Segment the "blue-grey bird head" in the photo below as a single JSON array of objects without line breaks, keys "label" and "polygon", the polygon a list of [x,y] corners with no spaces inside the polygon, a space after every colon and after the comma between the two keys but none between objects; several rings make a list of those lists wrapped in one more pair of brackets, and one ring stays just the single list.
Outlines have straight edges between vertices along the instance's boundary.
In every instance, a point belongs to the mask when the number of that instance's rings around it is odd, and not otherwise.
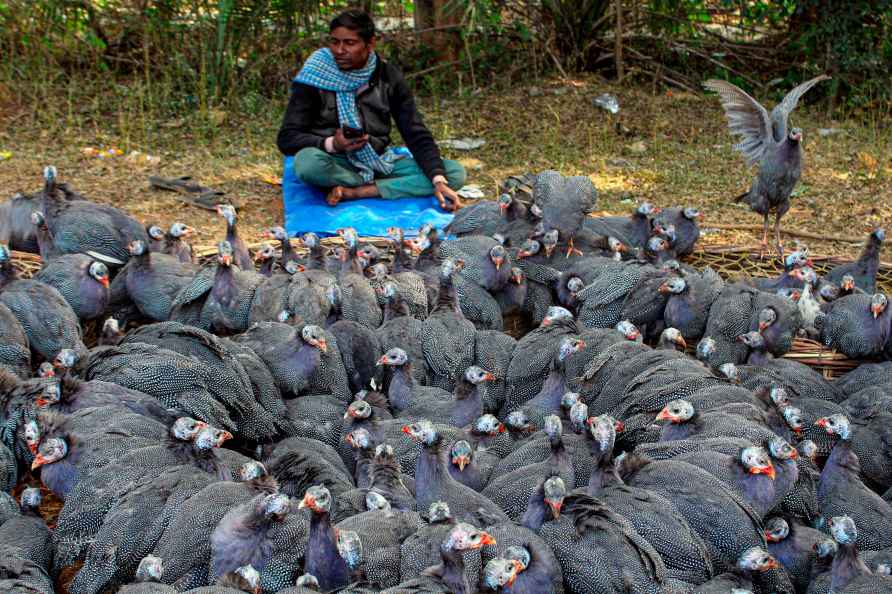
[{"label": "blue-grey bird head", "polygon": [[360,450],[365,450],[371,448],[371,437],[367,429],[361,427],[349,432],[345,435],[345,440],[353,449]]},{"label": "blue-grey bird head", "polygon": [[875,568],[875,574],[888,577],[892,575],[892,564],[888,563],[878,563]]},{"label": "blue-grey bird head", "polygon": [[470,366],[465,372],[464,376],[467,381],[475,385],[483,384],[483,383],[495,380],[495,376],[491,373],[477,366]]},{"label": "blue-grey bird head", "polygon": [[881,293],[876,293],[871,298],[870,309],[874,319],[878,318],[886,309],[888,305],[888,300],[885,294]]},{"label": "blue-grey bird head", "polygon": [[209,450],[215,448],[220,448],[227,441],[234,437],[230,432],[209,426],[206,426],[200,430],[193,440],[194,447],[199,450]]},{"label": "blue-grey bird head", "polygon": [[436,430],[431,422],[425,419],[421,419],[413,423],[402,426],[402,432],[410,438],[413,442],[428,445],[434,444],[437,439],[438,435]]},{"label": "blue-grey bird head", "polygon": [[359,535],[354,531],[340,529],[337,534],[337,548],[340,555],[352,571],[358,569],[362,561],[363,549]]},{"label": "blue-grey bird head", "polygon": [[567,392],[562,395],[561,400],[561,408],[566,410],[570,410],[574,405],[580,401],[580,394],[576,392]]},{"label": "blue-grey bird head", "polygon": [[291,320],[292,316],[291,312],[285,310],[279,312],[276,319],[280,323],[287,323]]},{"label": "blue-grey bird head", "polygon": [[730,363],[724,363],[718,367],[718,372],[720,376],[725,378],[732,382],[739,383],[740,379],[740,375],[739,370],[736,364],[728,362]]},{"label": "blue-grey bird head", "polygon": [[673,327],[669,327],[664,329],[660,336],[659,343],[662,346],[670,347],[674,345],[683,350],[687,348],[687,343],[682,334],[679,330]]},{"label": "blue-grey bird head", "polygon": [[601,452],[604,453],[611,451],[614,447],[616,435],[616,424],[613,419],[605,415],[601,415],[592,417],[588,420],[589,428],[589,432],[592,438],[599,447]]},{"label": "blue-grey bird head", "polygon": [[473,452],[470,443],[466,440],[459,440],[452,444],[450,451],[450,460],[452,464],[458,468],[461,473],[464,469],[471,461],[472,454]]},{"label": "blue-grey bird head", "polygon": [[38,368],[37,373],[37,377],[44,379],[52,378],[56,376],[55,368],[52,362],[48,361],[44,361]]},{"label": "blue-grey bird head", "polygon": [[657,416],[655,420],[664,420],[673,423],[683,423],[689,421],[694,415],[696,411],[692,403],[684,399],[676,399],[667,403]]},{"label": "blue-grey bird head", "polygon": [[808,459],[814,461],[818,452],[817,445],[812,439],[806,439],[797,444],[796,448],[800,456]]},{"label": "blue-grey bird head", "polygon": [[796,268],[806,266],[808,263],[808,256],[807,252],[800,250],[795,250],[785,256],[785,266],[788,268]]},{"label": "blue-grey bird head", "polygon": [[469,524],[461,522],[454,526],[448,536],[441,545],[442,549],[448,551],[457,551],[478,550],[484,546],[497,544],[495,540],[489,533],[480,530]]},{"label": "blue-grey bird head", "polygon": [[310,574],[304,574],[297,578],[296,583],[295,581],[296,586],[302,587],[313,590],[318,590],[320,586],[318,579],[314,575]]},{"label": "blue-grey bird head", "polygon": [[586,423],[589,416],[589,408],[585,402],[579,401],[572,405],[568,414],[573,429],[575,433],[580,434],[584,432],[586,427]]},{"label": "blue-grey bird head", "polygon": [[169,229],[169,233],[172,237],[177,238],[186,237],[194,232],[193,228],[181,222],[174,222]]},{"label": "blue-grey bird head", "polygon": [[22,511],[37,511],[42,501],[42,496],[39,488],[30,487],[23,490],[21,494],[20,503]]},{"label": "blue-grey bird head", "polygon": [[267,243],[263,243],[258,249],[254,257],[255,262],[265,262],[274,258],[275,256],[275,248],[271,244]]},{"label": "blue-grey bird head", "polygon": [[146,253],[146,246],[144,241],[138,239],[131,241],[128,245],[128,252],[131,256],[136,257],[140,256]]},{"label": "blue-grey bird head", "polygon": [[791,142],[797,143],[801,142],[803,136],[803,132],[801,128],[795,127],[790,130],[788,136]]},{"label": "blue-grey bird head", "polygon": [[776,470],[766,449],[760,446],[749,446],[741,449],[738,456],[741,465],[751,474],[763,474],[773,479],[775,478]]},{"label": "blue-grey bird head", "polygon": [[832,301],[838,298],[840,291],[840,287],[829,284],[822,284],[818,290],[818,294],[826,301]]},{"label": "blue-grey bird head", "polygon": [[702,213],[698,209],[691,207],[685,207],[682,212],[683,216],[689,220],[694,221],[703,217]]},{"label": "blue-grey bird head", "polygon": [[61,401],[61,388],[59,382],[50,380],[41,390],[34,402],[37,407],[42,409],[57,404]]},{"label": "blue-grey bird head", "polygon": [[607,238],[608,249],[615,254],[619,255],[623,253],[628,252],[628,246],[620,240],[612,236]]},{"label": "blue-grey bird head", "polygon": [[64,438],[51,438],[41,442],[37,449],[37,453],[32,463],[31,468],[32,471],[45,465],[52,464],[61,460],[67,456],[68,450],[68,444]]},{"label": "blue-grey bird head", "polygon": [[237,474],[240,481],[247,482],[261,477],[267,475],[267,468],[260,462],[252,459],[251,461],[245,462],[238,470]]},{"label": "blue-grey bird head", "polygon": [[451,278],[452,275],[461,271],[464,267],[465,263],[462,258],[446,258],[441,265],[440,276],[443,280]]},{"label": "blue-grey bird head", "polygon": [[336,284],[330,284],[326,289],[326,297],[328,301],[331,306],[336,307],[340,306],[342,301],[342,292],[340,287]]},{"label": "blue-grey bird head", "polygon": [[381,443],[376,446],[375,451],[375,461],[380,463],[381,462],[395,460],[395,452],[394,448],[390,445],[386,443]]},{"label": "blue-grey bird head", "polygon": [[883,228],[878,228],[873,231],[872,236],[875,240],[881,243],[885,241],[885,232]]},{"label": "blue-grey bird head", "polygon": [[653,236],[648,240],[647,245],[648,250],[653,253],[657,253],[666,251],[670,248],[669,243],[665,238],[658,236]]},{"label": "blue-grey bird head", "polygon": [[233,248],[229,241],[224,240],[218,243],[217,247],[218,249],[217,261],[219,265],[229,267],[233,261]]},{"label": "blue-grey bird head", "polygon": [[97,261],[92,261],[88,269],[88,273],[92,279],[107,289],[109,285],[109,272],[107,267],[104,263]]},{"label": "blue-grey bird head", "polygon": [[199,432],[208,427],[208,424],[190,417],[181,417],[176,419],[170,429],[171,436],[180,441],[191,441],[195,439]]},{"label": "blue-grey bird head", "polygon": [[789,406],[782,409],[782,415],[787,425],[792,431],[798,435],[800,435],[804,427],[804,423],[802,413],[800,409],[796,407]]},{"label": "blue-grey bird head", "polygon": [[407,353],[402,349],[395,347],[390,349],[378,359],[377,364],[393,367],[400,367],[407,364],[409,360]]},{"label": "blue-grey bird head", "polygon": [[698,344],[696,353],[698,359],[704,362],[708,362],[711,355],[716,352],[716,341],[711,337],[706,336]]},{"label": "blue-grey bird head", "polygon": [[687,287],[686,281],[680,277],[674,276],[666,279],[657,290],[662,294],[671,294],[675,295],[683,293]]},{"label": "blue-grey bird head", "polygon": [[[543,484],[543,498],[552,515],[552,518],[556,520],[560,518],[561,511],[567,492],[566,484],[560,476],[550,476]],[[524,564],[524,568],[529,563],[528,557]]]},{"label": "blue-grey bird head", "polygon": [[544,431],[549,438],[549,439],[554,440],[559,439],[562,435],[562,423],[560,418],[556,415],[551,414],[544,419]]},{"label": "blue-grey bird head", "polygon": [[77,364],[79,357],[73,349],[62,349],[57,354],[53,361],[53,365],[57,372],[65,370],[72,369]]},{"label": "blue-grey bird head", "polygon": [[45,182],[49,183],[54,182],[57,178],[57,170],[55,166],[49,165],[44,168],[43,173],[44,178]]},{"label": "blue-grey bird head", "polygon": [[583,340],[576,338],[565,338],[560,345],[558,353],[558,358],[560,361],[564,361],[570,356],[583,350],[586,345]]},{"label": "blue-grey bird head", "polygon": [[32,455],[36,455],[38,452],[38,447],[40,443],[41,435],[39,424],[33,418],[24,422],[22,432],[25,443]]},{"label": "blue-grey bird head", "polygon": [[578,292],[582,291],[585,287],[585,285],[581,278],[577,276],[573,276],[567,280],[566,287],[574,297],[575,297]]},{"label": "blue-grey bird head", "polygon": [[358,399],[350,403],[344,415],[344,420],[355,419],[367,419],[371,417],[373,410],[371,405],[366,400]]},{"label": "blue-grey bird head", "polygon": [[217,206],[217,214],[223,217],[226,221],[228,226],[231,227],[235,225],[237,221],[237,217],[235,208],[232,205],[224,204]]},{"label": "blue-grey bird head", "polygon": [[758,350],[765,348],[765,341],[763,335],[759,332],[753,331],[741,335],[737,337],[737,341],[741,342],[751,349]]},{"label": "blue-grey bird head", "polygon": [[374,491],[369,491],[366,495],[365,501],[367,511],[391,511],[391,503],[382,495]]},{"label": "blue-grey bird head", "polygon": [[506,431],[505,427],[493,414],[484,414],[476,419],[474,423],[474,430],[481,435],[495,436]]},{"label": "blue-grey bird head", "polygon": [[266,234],[268,238],[275,239],[279,241],[288,241],[288,233],[283,227],[279,226],[275,226],[267,230]]},{"label": "blue-grey bird head", "polygon": [[776,543],[785,540],[789,535],[789,526],[785,519],[781,517],[773,517],[765,522],[764,531],[766,539],[769,543]]},{"label": "blue-grey bird head", "polygon": [[765,330],[777,321],[778,317],[776,310],[772,307],[767,307],[760,310],[758,317],[758,327],[760,332]]},{"label": "blue-grey bird head", "polygon": [[[146,230],[149,237],[154,240],[159,241],[164,239],[164,232],[159,225],[150,225]],[[32,223],[33,221],[33,212],[32,214]]]},{"label": "blue-grey bird head", "polygon": [[382,288],[382,292],[385,298],[389,300],[392,300],[396,298],[398,294],[398,288],[395,282],[386,282]]},{"label": "blue-grey bird head", "polygon": [[774,436],[768,440],[768,450],[772,459],[783,461],[790,460],[794,460],[798,458],[798,452],[790,443],[780,436]]},{"label": "blue-grey bird head", "polygon": [[764,548],[758,547],[753,547],[743,552],[738,559],[738,567],[743,570],[754,572],[764,572],[778,567],[778,562]]},{"label": "blue-grey bird head", "polygon": [[541,248],[541,244],[535,239],[526,239],[521,245],[518,251],[517,256],[518,259],[523,259],[538,254]]},{"label": "blue-grey bird head", "polygon": [[648,202],[643,202],[636,208],[636,213],[643,216],[649,216],[657,212],[652,205]]},{"label": "blue-grey bird head", "polygon": [[[529,550],[523,546],[515,545],[507,548],[505,550],[502,554],[504,558],[518,561],[521,565],[521,572],[530,566],[531,556]],[[566,489],[563,484],[563,480],[558,477],[553,477],[546,482],[547,486],[554,478],[554,485],[558,485],[560,489],[562,489],[565,494]],[[558,496],[560,491],[555,491],[555,496]],[[546,494],[548,491],[546,488]]]},{"label": "blue-grey bird head", "polygon": [[559,234],[558,230],[551,229],[543,233],[541,240],[542,245],[545,251],[547,257],[550,257],[559,242]]},{"label": "blue-grey bird head", "polygon": [[431,503],[428,509],[428,522],[432,524],[444,522],[450,520],[452,517],[449,505],[444,501],[436,501]]},{"label": "blue-grey bird head", "polygon": [[831,535],[836,542],[841,545],[852,545],[857,541],[858,531],[855,522],[851,517],[845,515],[833,517],[830,521],[829,528]]},{"label": "blue-grey bird head", "polygon": [[534,430],[534,428],[528,415],[525,411],[521,410],[510,412],[506,419],[506,424],[513,430],[519,432],[528,432]]},{"label": "blue-grey bird head", "polygon": [[345,227],[347,228],[338,229],[337,232],[343,239],[346,245],[350,248],[355,248],[358,242],[358,235],[355,229],[351,227]]},{"label": "blue-grey bird head", "polygon": [[838,546],[835,540],[831,538],[825,538],[820,540],[813,545],[813,549],[815,552],[817,557],[824,559],[835,556],[838,550]]},{"label": "blue-grey bird head", "polygon": [[301,237],[301,241],[305,247],[309,249],[317,247],[319,244],[319,238],[317,234],[310,232],[306,232]]},{"label": "blue-grey bird head", "polygon": [[622,320],[616,325],[615,329],[623,335],[627,340],[634,341],[639,341],[642,337],[639,329],[629,320]]},{"label": "blue-grey bird head", "polygon": [[551,325],[556,322],[562,320],[573,320],[574,318],[573,314],[568,310],[559,306],[551,306],[547,308],[546,314],[541,323],[543,327]]},{"label": "blue-grey bird head", "polygon": [[327,353],[328,347],[325,331],[321,327],[314,325],[305,325],[301,332],[301,337],[304,342],[318,349],[323,353]]},{"label": "blue-grey bird head", "polygon": [[242,578],[247,586],[250,587],[252,592],[259,593],[261,580],[260,573],[251,565],[245,565],[236,569],[234,573]]},{"label": "blue-grey bird head", "polygon": [[815,423],[815,425],[821,427],[830,435],[838,436],[844,440],[850,439],[851,432],[850,427],[850,423],[848,419],[845,415],[837,413],[832,415],[820,418]]},{"label": "blue-grey bird head", "polygon": [[33,211],[30,215],[30,222],[35,226],[42,229],[42,230],[46,230],[47,226],[44,214],[39,211]]},{"label": "blue-grey bird head", "polygon": [[135,575],[137,582],[160,582],[163,572],[163,560],[159,557],[150,555],[143,558],[140,562]]},{"label": "blue-grey bird head", "polygon": [[491,590],[498,590],[505,587],[512,587],[520,570],[520,564],[517,560],[500,558],[492,558],[486,565],[483,574],[483,583],[485,587]]},{"label": "blue-grey bird head", "polygon": [[497,203],[502,214],[503,214],[509,209],[513,202],[513,198],[510,194],[504,193],[498,196]]},{"label": "blue-grey bird head", "polygon": [[332,498],[328,489],[322,485],[317,485],[309,487],[298,506],[299,509],[308,509],[313,513],[320,514],[324,513],[326,514],[330,513],[332,504]]}]

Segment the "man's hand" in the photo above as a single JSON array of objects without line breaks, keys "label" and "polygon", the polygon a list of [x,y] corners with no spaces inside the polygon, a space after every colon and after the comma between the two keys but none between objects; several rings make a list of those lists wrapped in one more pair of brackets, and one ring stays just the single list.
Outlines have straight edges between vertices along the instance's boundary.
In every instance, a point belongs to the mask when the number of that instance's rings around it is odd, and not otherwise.
[{"label": "man's hand", "polygon": [[368,133],[356,139],[349,139],[344,136],[343,129],[339,127],[335,131],[333,139],[334,148],[336,152],[348,152],[360,149],[367,144],[369,138]]},{"label": "man's hand", "polygon": [[444,182],[440,181],[434,185],[434,193],[442,209],[449,211],[456,211],[463,207],[459,195]]}]

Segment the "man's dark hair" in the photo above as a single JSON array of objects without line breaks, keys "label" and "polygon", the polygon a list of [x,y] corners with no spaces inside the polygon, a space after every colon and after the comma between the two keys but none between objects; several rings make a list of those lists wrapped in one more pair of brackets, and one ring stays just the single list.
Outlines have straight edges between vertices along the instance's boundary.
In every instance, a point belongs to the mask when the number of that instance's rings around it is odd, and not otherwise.
[{"label": "man's dark hair", "polygon": [[375,35],[375,25],[370,15],[364,11],[358,10],[349,10],[340,14],[330,22],[330,32],[339,27],[344,27],[357,33],[365,42],[369,42]]}]

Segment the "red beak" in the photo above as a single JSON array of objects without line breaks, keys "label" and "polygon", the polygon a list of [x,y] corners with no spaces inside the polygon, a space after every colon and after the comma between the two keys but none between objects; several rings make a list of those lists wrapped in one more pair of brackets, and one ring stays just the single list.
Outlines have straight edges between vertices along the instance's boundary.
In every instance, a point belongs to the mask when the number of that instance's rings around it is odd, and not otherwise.
[{"label": "red beak", "polygon": [[547,500],[547,503],[552,512],[553,517],[555,520],[559,519],[561,514],[562,502],[550,501]]},{"label": "red beak", "polygon": [[775,569],[779,567],[779,564],[777,560],[773,558],[771,558],[766,565],[767,569]]},{"label": "red beak", "polygon": [[41,454],[37,454],[34,459],[31,466],[32,471],[50,462]]},{"label": "red beak", "polygon": [[110,287],[109,286],[109,281],[108,277],[102,277],[99,282],[106,288]]},{"label": "red beak", "polygon": [[316,341],[316,345],[323,353],[327,353],[327,343],[325,339],[319,339]]},{"label": "red beak", "polygon": [[50,406],[51,402],[48,400],[41,397],[35,400],[35,405],[39,408],[46,408]]},{"label": "red beak", "polygon": [[759,325],[759,332],[761,332],[768,328],[770,324],[769,324],[765,322],[760,322]]},{"label": "red beak", "polygon": [[28,447],[29,450],[32,454],[37,455],[38,446],[37,443],[30,443],[29,442]]},{"label": "red beak", "polygon": [[550,325],[551,324],[551,320],[549,318],[545,318],[541,323],[542,328],[543,327],[546,327]]},{"label": "red beak", "polygon": [[233,435],[227,431],[223,431],[218,438],[217,446],[220,447],[227,441],[233,438]]},{"label": "red beak", "polygon": [[388,360],[386,355],[380,357],[376,363],[377,366],[386,365],[388,361]]},{"label": "red beak", "polygon": [[500,269],[503,263],[504,259],[500,257],[495,257],[497,258],[493,258],[493,263],[494,263],[497,270],[501,270]]},{"label": "red beak", "polygon": [[458,466],[461,472],[462,472],[469,462],[468,456],[459,456],[454,459],[454,464]]},{"label": "red beak", "polygon": [[659,420],[676,421],[676,416],[672,415],[668,408],[663,408],[655,419]]},{"label": "red beak", "polygon": [[493,381],[496,379],[494,375],[495,374],[493,374],[489,372],[485,372],[483,376],[483,380],[486,381]]},{"label": "red beak", "polygon": [[232,262],[232,257],[228,255],[224,255],[221,259],[223,264],[226,266],[231,266]]},{"label": "red beak", "polygon": [[481,535],[481,542],[480,540],[482,546],[495,545],[496,541],[489,533],[483,532]]},{"label": "red beak", "polygon": [[406,425],[402,427],[401,431],[405,434],[411,436],[412,434],[410,427],[407,425]]},{"label": "red beak", "polygon": [[771,464],[761,467],[754,467],[750,469],[750,474],[764,474],[774,481],[776,474],[775,467]]},{"label": "red beak", "polygon": [[625,427],[624,422],[620,421],[621,420],[616,420],[615,423],[615,430],[618,434],[619,433],[623,432]]}]

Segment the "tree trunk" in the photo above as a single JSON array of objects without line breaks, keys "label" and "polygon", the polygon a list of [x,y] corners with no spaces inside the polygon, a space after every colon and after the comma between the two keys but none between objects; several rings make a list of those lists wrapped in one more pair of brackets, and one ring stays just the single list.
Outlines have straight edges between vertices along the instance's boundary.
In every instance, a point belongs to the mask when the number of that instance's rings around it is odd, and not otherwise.
[{"label": "tree trunk", "polygon": [[433,49],[438,61],[455,61],[462,42],[457,28],[447,28],[461,23],[461,13],[454,0],[416,0],[414,7],[414,18],[416,31],[425,31],[421,36],[421,41]]}]

